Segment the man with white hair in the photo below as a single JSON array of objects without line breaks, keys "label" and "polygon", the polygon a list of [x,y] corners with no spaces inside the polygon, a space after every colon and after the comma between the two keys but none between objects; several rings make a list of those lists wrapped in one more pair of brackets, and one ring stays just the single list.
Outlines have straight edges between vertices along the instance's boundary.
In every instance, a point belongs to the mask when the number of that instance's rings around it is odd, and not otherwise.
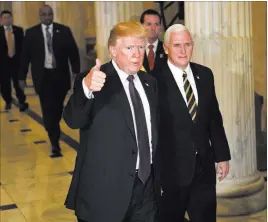
[{"label": "man with white hair", "polygon": [[158,81],[160,114],[159,141],[158,146],[160,166],[160,176],[162,192],[160,199],[160,222],[183,222],[186,210],[192,222],[216,222],[216,173],[220,182],[227,176],[229,169],[230,152],[215,91],[213,74],[210,69],[202,65],[190,62],[194,44],[190,33],[186,27],[179,24],[175,24],[166,31],[164,39],[164,48],[165,52],[168,56],[168,60],[156,73],[156,77]]}]

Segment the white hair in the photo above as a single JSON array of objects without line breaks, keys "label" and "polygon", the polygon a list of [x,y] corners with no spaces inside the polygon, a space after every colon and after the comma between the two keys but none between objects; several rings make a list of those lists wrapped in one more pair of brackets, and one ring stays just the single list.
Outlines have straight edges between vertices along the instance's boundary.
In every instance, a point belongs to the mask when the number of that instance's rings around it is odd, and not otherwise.
[{"label": "white hair", "polygon": [[188,29],[183,25],[181,24],[175,24],[171,26],[166,30],[164,37],[164,43],[167,47],[168,43],[169,45],[170,35],[173,31],[174,32],[188,31],[190,33]]}]

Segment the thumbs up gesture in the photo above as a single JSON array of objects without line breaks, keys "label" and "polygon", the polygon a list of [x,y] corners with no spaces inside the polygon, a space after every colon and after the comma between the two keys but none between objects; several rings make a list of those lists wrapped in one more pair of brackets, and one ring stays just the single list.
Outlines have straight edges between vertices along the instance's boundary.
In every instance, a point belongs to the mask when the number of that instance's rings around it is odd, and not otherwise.
[{"label": "thumbs up gesture", "polygon": [[85,79],[85,83],[89,90],[94,91],[92,92],[100,91],[104,85],[106,77],[106,74],[104,72],[100,71],[101,63],[102,62],[98,59],[96,59],[96,64],[90,71],[86,76]]}]

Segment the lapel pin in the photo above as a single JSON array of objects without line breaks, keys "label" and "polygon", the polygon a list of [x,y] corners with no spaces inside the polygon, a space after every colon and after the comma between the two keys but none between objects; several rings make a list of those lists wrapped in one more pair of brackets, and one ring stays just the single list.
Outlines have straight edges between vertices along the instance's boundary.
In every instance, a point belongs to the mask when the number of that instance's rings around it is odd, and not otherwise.
[{"label": "lapel pin", "polygon": [[147,83],[144,84],[147,86],[149,86],[149,84]]},{"label": "lapel pin", "polygon": [[197,74],[197,79],[201,79],[200,78]]},{"label": "lapel pin", "polygon": [[60,32],[57,28],[56,32],[59,33]]},{"label": "lapel pin", "polygon": [[163,58],[164,57],[163,54],[158,55],[161,57],[159,58]]}]

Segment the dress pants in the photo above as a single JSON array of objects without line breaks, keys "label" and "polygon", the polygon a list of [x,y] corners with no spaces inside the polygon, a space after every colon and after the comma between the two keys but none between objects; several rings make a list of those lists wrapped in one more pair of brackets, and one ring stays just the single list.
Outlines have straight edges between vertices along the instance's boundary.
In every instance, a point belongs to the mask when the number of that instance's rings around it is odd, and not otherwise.
[{"label": "dress pants", "polygon": [[61,133],[59,124],[62,116],[64,100],[67,93],[67,91],[62,88],[62,80],[59,74],[56,69],[45,69],[44,77],[41,85],[41,89],[39,95],[40,102],[42,111],[43,121],[44,125],[49,137],[51,143],[53,147],[52,149],[59,149],[59,141]]},{"label": "dress pants", "polygon": [[160,209],[160,222],[184,222],[185,211],[187,211],[191,222],[216,222],[216,184],[211,184],[206,182],[206,176],[204,171],[202,167],[201,161],[199,156],[197,153],[196,162],[196,166],[194,178],[191,184],[187,186],[181,187],[171,190],[163,191],[161,198]]},{"label": "dress pants", "polygon": [[8,58],[6,64],[4,64],[3,75],[2,73],[1,82],[1,93],[3,98],[7,104],[10,104],[12,101],[12,89],[11,82],[12,80],[18,102],[21,104],[24,104],[26,99],[26,97],[23,91],[19,86],[18,74],[19,66],[19,59],[16,55],[12,58]]},{"label": "dress pants", "polygon": [[[156,222],[156,218],[157,210],[155,195],[153,181],[153,172],[151,172],[151,174],[145,184],[142,183],[138,176],[138,173],[135,174],[135,180],[133,188],[132,195],[127,211],[123,220],[117,222]],[[82,220],[78,219],[78,222],[88,222]]]}]

